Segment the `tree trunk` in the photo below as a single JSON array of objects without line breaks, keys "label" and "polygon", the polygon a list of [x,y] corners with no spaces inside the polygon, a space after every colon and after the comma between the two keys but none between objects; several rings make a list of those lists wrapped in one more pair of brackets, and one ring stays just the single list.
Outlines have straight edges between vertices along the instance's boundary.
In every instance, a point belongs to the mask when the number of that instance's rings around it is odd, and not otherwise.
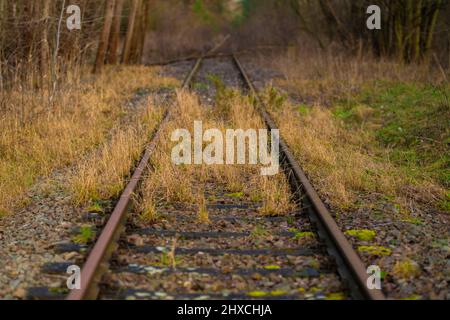
[{"label": "tree trunk", "polygon": [[42,16],[41,35],[40,44],[41,42],[40,49],[40,68],[42,73],[43,81],[46,78],[49,71],[49,67],[48,62],[50,58],[50,53],[48,39],[49,18],[50,4],[50,0],[43,0]]},{"label": "tree trunk", "polygon": [[422,17],[421,13],[422,9],[422,0],[415,0],[417,1],[415,11],[415,27],[413,45],[413,57],[414,61],[418,61],[421,57],[420,47],[421,39],[421,33]]},{"label": "tree trunk", "polygon": [[[5,0],[0,0],[0,90],[4,90],[3,70],[2,65],[3,67],[3,62],[4,54],[3,50],[5,41],[4,36],[5,38],[4,27],[5,22],[7,15],[6,8],[6,4]],[[0,104],[0,108],[2,107]]]},{"label": "tree trunk", "polygon": [[110,42],[110,46],[108,56],[108,63],[113,64],[117,64],[118,60],[118,50],[120,39],[120,30],[122,18],[122,14],[124,2],[124,0],[117,0],[115,9],[114,16],[111,33]]},{"label": "tree trunk", "polygon": [[142,62],[142,60],[145,48],[145,44],[147,33],[149,27],[150,17],[149,17],[151,1],[149,0],[144,0],[144,4],[143,13],[144,14],[142,24],[142,32],[140,42],[139,58],[139,62]]},{"label": "tree trunk", "polygon": [[132,0],[132,6],[129,17],[128,24],[127,32],[124,46],[122,58],[122,63],[126,64],[129,63],[131,50],[132,43],[135,26],[136,17],[138,8],[139,8],[140,0]]},{"label": "tree trunk", "polygon": [[114,8],[115,0],[106,0],[105,14],[105,18],[102,32],[100,38],[96,59],[94,67],[94,73],[100,73],[103,67],[105,60],[106,51],[108,46],[108,42],[110,35],[112,23],[114,12]]},{"label": "tree trunk", "polygon": [[139,1],[138,11],[135,19],[135,23],[133,35],[131,45],[129,60],[130,63],[136,63],[134,64],[140,63],[141,57],[142,47],[145,35],[144,19],[145,19],[145,7],[147,0]]},{"label": "tree trunk", "polygon": [[432,42],[433,37],[437,19],[442,1],[443,0],[436,0],[432,5],[433,7],[430,13],[430,19],[426,29],[425,44],[423,51],[423,58],[427,59],[429,57],[427,57],[431,48]]}]

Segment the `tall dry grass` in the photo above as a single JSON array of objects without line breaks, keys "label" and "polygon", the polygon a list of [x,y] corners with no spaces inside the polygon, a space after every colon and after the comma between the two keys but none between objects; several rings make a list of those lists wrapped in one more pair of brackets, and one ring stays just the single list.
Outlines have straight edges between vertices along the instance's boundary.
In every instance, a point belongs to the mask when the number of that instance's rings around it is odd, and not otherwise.
[{"label": "tall dry grass", "polygon": [[355,57],[329,53],[291,50],[287,52],[279,59],[272,60],[262,59],[265,63],[282,72],[285,78],[275,83],[302,101],[300,106],[294,100],[274,98],[274,90],[268,87],[264,93],[264,98],[284,137],[293,150],[297,158],[321,194],[334,207],[344,209],[352,208],[358,205],[359,201],[367,196],[392,198],[404,208],[410,207],[411,202],[437,206],[445,197],[445,189],[435,180],[424,175],[411,175],[408,170],[391,159],[391,148],[379,144],[373,132],[384,124],[377,120],[371,120],[373,109],[361,105],[353,109],[356,125],[350,126],[332,112],[336,104],[354,100],[356,95],[364,88],[370,88],[377,81],[385,81],[389,83],[424,83],[441,84],[445,77],[438,69],[433,69],[428,65],[407,65],[386,60],[377,60],[362,54]]},{"label": "tall dry grass", "polygon": [[281,85],[301,96],[322,105],[329,105],[333,99],[341,99],[350,98],[361,89],[363,85],[375,80],[381,81],[414,82],[440,84],[450,79],[450,69],[442,70],[433,64],[407,64],[386,58],[376,58],[372,55],[362,51],[355,55],[350,55],[340,48],[331,48],[325,51],[306,45],[299,47],[292,47],[281,52],[279,51],[272,55],[257,55],[256,59],[259,65],[278,70],[284,77],[277,82]]},{"label": "tall dry grass", "polygon": [[226,105],[230,108],[229,112],[221,108],[211,108],[200,105],[196,95],[180,92],[173,107],[173,115],[172,119],[165,129],[160,143],[151,160],[153,168],[150,172],[144,184],[141,205],[142,217],[148,220],[155,220],[158,216],[157,208],[165,203],[181,202],[197,206],[199,211],[199,222],[208,222],[208,216],[206,212],[205,195],[206,183],[211,182],[218,187],[222,187],[229,193],[240,193],[254,201],[264,203],[260,214],[273,215],[286,213],[294,207],[290,197],[289,185],[281,170],[278,175],[267,177],[260,176],[260,165],[174,165],[171,158],[171,150],[177,143],[170,141],[171,133],[177,129],[187,129],[192,132],[194,121],[202,121],[204,130],[211,128],[217,128],[225,135],[226,129],[262,129],[266,127],[256,113],[248,99],[236,93],[228,96],[229,101]]},{"label": "tall dry grass", "polygon": [[95,78],[85,77],[80,83],[68,82],[59,88],[49,105],[49,93],[35,89],[28,89],[18,86],[1,93],[3,112],[0,118],[0,187],[0,211],[4,214],[14,211],[15,207],[26,203],[25,193],[38,177],[49,175],[55,169],[74,163],[90,150],[104,141],[113,125],[126,114],[125,102],[133,96],[137,89],[174,85],[176,80],[156,77],[157,69],[143,67],[107,68],[104,74]]},{"label": "tall dry grass", "polygon": [[282,135],[293,150],[295,155],[315,186],[325,198],[330,200],[332,205],[342,209],[347,209],[355,207],[362,196],[370,194],[394,197],[396,202],[408,208],[411,200],[418,200],[426,204],[436,204],[445,197],[445,190],[437,183],[431,179],[418,179],[409,175],[400,167],[390,161],[388,152],[378,147],[372,136],[368,135],[364,130],[350,130],[335,118],[327,108],[314,106],[307,115],[300,114],[297,109],[287,105],[282,112],[271,112],[280,128]]},{"label": "tall dry grass", "polygon": [[119,195],[125,186],[126,180],[133,166],[140,157],[145,145],[149,141],[151,134],[160,120],[162,115],[162,109],[156,107],[150,103],[146,103],[145,110],[135,115],[132,120],[123,128],[116,128],[114,133],[109,141],[103,143],[97,152],[93,153],[93,155],[78,163],[69,181],[69,188],[73,194],[73,199],[77,205],[83,205],[92,204],[100,200],[110,199]]}]

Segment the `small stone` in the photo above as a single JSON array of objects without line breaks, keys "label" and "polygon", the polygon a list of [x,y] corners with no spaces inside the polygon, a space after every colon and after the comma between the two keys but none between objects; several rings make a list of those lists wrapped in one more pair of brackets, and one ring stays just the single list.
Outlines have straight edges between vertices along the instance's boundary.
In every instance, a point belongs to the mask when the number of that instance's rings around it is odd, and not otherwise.
[{"label": "small stone", "polygon": [[137,246],[142,246],[144,245],[144,241],[143,238],[137,235],[131,235],[127,237],[127,240],[128,242]]},{"label": "small stone", "polygon": [[64,254],[63,255],[63,259],[66,260],[71,260],[77,256],[78,256],[78,253],[76,252],[69,252]]},{"label": "small stone", "polygon": [[14,297],[20,299],[25,299],[27,294],[27,291],[26,290],[22,288],[19,288],[15,290],[13,294]]},{"label": "small stone", "polygon": [[60,224],[61,228],[65,229],[69,229],[71,226],[71,224],[67,222],[63,222]]},{"label": "small stone", "polygon": [[260,273],[253,273],[252,276],[251,276],[253,280],[261,280],[262,278],[262,277]]},{"label": "small stone", "polygon": [[234,270],[229,266],[225,266],[220,270],[224,273],[230,273]]}]

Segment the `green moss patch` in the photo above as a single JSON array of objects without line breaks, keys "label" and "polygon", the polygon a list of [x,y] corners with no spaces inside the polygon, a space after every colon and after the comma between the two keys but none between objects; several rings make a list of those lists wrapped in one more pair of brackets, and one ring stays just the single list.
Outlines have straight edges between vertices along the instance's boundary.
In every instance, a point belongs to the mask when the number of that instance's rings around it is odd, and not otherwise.
[{"label": "green moss patch", "polygon": [[269,266],[265,266],[264,269],[269,270],[277,270],[281,269],[281,267],[276,265],[267,265]]},{"label": "green moss patch", "polygon": [[335,292],[337,293],[331,293],[327,294],[325,299],[328,300],[344,300],[346,299],[346,295],[344,293],[340,292]]},{"label": "green moss patch", "polygon": [[244,196],[244,192],[237,192],[235,193],[231,193],[225,195],[228,197],[240,198]]},{"label": "green moss patch", "polygon": [[358,246],[357,250],[362,253],[366,253],[370,255],[383,256],[389,256],[392,254],[392,250],[388,248],[381,246]]},{"label": "green moss patch", "polygon": [[275,290],[273,291],[252,291],[247,293],[247,296],[255,298],[269,297],[273,297],[285,295],[287,294],[287,292],[282,290]]},{"label": "green moss patch", "polygon": [[347,235],[355,237],[359,240],[362,241],[370,241],[374,239],[376,235],[376,232],[372,230],[364,229],[355,229],[353,230],[348,230],[344,233]]}]

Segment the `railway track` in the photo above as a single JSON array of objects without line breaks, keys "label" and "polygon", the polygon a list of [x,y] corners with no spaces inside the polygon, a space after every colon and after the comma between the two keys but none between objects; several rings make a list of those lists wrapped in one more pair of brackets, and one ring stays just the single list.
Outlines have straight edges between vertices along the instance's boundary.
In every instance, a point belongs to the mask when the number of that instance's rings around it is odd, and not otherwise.
[{"label": "railway track", "polygon": [[[173,116],[169,108],[140,162],[91,251],[82,269],[80,290],[72,290],[66,299],[71,300],[100,299],[312,299],[322,299],[331,297],[338,292],[340,298],[368,299],[379,300],[385,299],[381,291],[368,289],[366,268],[337,225],[296,161],[285,142],[280,140],[280,156],[283,169],[291,185],[292,195],[298,206],[288,215],[272,217],[258,215],[258,203],[231,196],[216,183],[209,182],[207,197],[214,200],[209,203],[208,208],[211,224],[202,226],[196,223],[196,216],[191,207],[175,206],[165,211],[165,219],[149,227],[140,223],[133,214],[132,199],[137,190],[164,128]],[[195,78],[208,73],[208,65],[214,65],[218,59],[226,60],[235,77],[239,78],[237,85],[255,98],[257,110],[269,129],[276,128],[238,57],[209,58],[208,64],[203,58],[197,59],[182,85],[182,90],[188,90]],[[298,234],[315,233],[315,240],[304,246],[298,244]],[[271,242],[255,239],[254,230],[264,230],[270,234]],[[169,253],[180,258],[176,266],[161,262]],[[129,240],[139,239],[138,243]]]}]

